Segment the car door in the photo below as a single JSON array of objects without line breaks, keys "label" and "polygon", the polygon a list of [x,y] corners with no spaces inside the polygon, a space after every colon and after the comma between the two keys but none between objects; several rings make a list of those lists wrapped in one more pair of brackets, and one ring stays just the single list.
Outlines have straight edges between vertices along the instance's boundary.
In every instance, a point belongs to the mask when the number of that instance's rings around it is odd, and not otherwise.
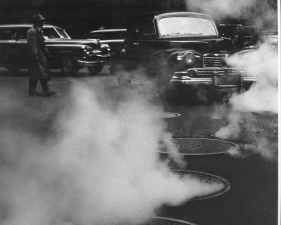
[{"label": "car door", "polygon": [[124,54],[128,62],[128,67],[131,69],[135,69],[140,70],[147,69],[149,65],[149,61],[153,53],[157,48],[157,39],[154,25],[153,20],[147,19],[142,19],[134,22],[128,29],[127,34],[128,32],[127,38],[125,41],[125,52]]},{"label": "car door", "polygon": [[17,54],[16,50],[15,52],[15,47],[16,39],[15,41],[16,33],[16,29],[12,27],[2,27],[4,28],[0,28],[0,65],[3,66],[12,66],[15,64],[14,59],[14,58]]},{"label": "car door", "polygon": [[123,60],[123,68],[126,70],[134,70],[137,68],[138,60],[137,54],[139,46],[138,40],[139,26],[139,21],[131,21],[128,26],[125,39],[124,40],[124,47],[121,51],[120,55]]},{"label": "car door", "polygon": [[158,43],[157,39],[156,32],[153,20],[149,19],[142,19],[140,23],[138,37],[137,42],[136,55],[138,59],[138,67],[140,67],[144,69],[147,69],[150,63],[151,56],[158,48]]},{"label": "car door", "polygon": [[18,66],[23,67],[27,67],[27,31],[31,28],[25,27],[21,27],[23,28],[18,28],[16,38],[15,50],[17,51],[17,55],[15,57],[15,62]]}]

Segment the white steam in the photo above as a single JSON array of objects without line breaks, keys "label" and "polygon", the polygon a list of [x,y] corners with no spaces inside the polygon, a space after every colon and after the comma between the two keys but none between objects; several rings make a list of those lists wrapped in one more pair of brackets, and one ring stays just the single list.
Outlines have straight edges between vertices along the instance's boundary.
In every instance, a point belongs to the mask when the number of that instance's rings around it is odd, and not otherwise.
[{"label": "white steam", "polygon": [[250,90],[240,95],[235,96],[231,99],[231,103],[235,110],[242,111],[247,111],[256,112],[267,111],[271,112],[278,113],[278,55],[276,51],[272,50],[271,46],[267,44],[263,44],[258,50],[246,54],[230,57],[228,61],[229,65],[236,67],[243,68],[248,75],[249,76],[256,78],[257,82],[252,86]]},{"label": "white steam", "polygon": [[210,15],[216,18],[221,18],[227,16],[237,17],[241,16],[247,7],[250,7],[256,0],[226,0],[220,1],[222,0],[186,0],[186,4],[189,10],[190,9],[196,11],[202,12]]},{"label": "white steam", "polygon": [[[171,148],[175,156],[175,148],[172,144],[171,136],[165,131],[166,125],[159,117],[159,107],[150,105],[148,101],[141,97],[133,94],[125,101],[115,104],[106,102],[106,97],[101,100],[87,85],[79,83],[72,89],[73,96],[68,100],[70,104],[63,111],[58,118],[57,130],[59,138],[38,139],[27,132],[22,133],[6,128],[1,130],[0,155],[1,164],[0,169],[1,182],[0,189],[1,224],[6,225],[22,224],[27,225],[66,224],[106,224],[139,223],[154,216],[163,205],[179,205],[196,196],[204,195],[221,189],[221,184],[207,184],[190,177],[181,178],[169,169],[166,162],[159,159],[158,151],[162,147]],[[175,157],[179,162],[183,159]]]},{"label": "white steam", "polygon": [[[238,138],[241,131],[241,113],[251,113],[274,114],[278,114],[278,62],[278,55],[276,51],[272,49],[270,45],[264,44],[259,47],[261,48],[245,54],[236,54],[228,59],[228,63],[232,66],[244,69],[248,76],[254,77],[256,81],[249,90],[240,94],[233,95],[229,100],[232,110],[229,114],[229,124],[216,132],[215,136],[223,139],[232,138]],[[270,141],[265,138],[256,138],[254,145],[256,146],[254,152],[259,153],[264,157],[272,160],[276,154],[275,148],[272,148]]]},{"label": "white steam", "polygon": [[245,19],[254,20],[257,27],[263,29],[277,29],[278,25],[278,15],[277,11],[276,6],[272,5],[268,1],[248,0],[185,0],[187,10],[191,11],[200,12],[210,15],[215,19],[219,20],[223,20],[226,18]]}]

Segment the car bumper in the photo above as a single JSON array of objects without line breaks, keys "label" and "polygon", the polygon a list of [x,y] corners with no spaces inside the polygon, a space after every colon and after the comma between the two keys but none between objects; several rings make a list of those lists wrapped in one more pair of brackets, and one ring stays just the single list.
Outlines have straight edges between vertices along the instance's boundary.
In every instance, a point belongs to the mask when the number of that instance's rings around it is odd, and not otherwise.
[{"label": "car bumper", "polygon": [[192,86],[192,85],[199,86],[204,86],[211,87],[219,89],[220,88],[230,88],[237,87],[245,85],[250,85],[256,81],[253,77],[246,76],[243,70],[239,69],[221,68],[193,68],[183,71],[178,71],[174,73],[171,79],[170,83],[175,85]]},{"label": "car bumper", "polygon": [[97,67],[109,64],[110,55],[108,54],[104,55],[99,55],[94,57],[83,59],[78,59],[77,62],[80,67],[88,68],[89,67]]}]

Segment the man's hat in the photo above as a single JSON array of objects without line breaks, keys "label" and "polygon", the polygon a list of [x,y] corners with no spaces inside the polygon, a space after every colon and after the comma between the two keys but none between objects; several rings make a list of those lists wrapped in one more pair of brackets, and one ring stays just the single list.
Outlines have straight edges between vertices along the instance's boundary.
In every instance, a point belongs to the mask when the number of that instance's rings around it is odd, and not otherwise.
[{"label": "man's hat", "polygon": [[37,14],[33,16],[32,17],[33,22],[42,21],[46,20],[46,18],[44,18],[41,14]]}]

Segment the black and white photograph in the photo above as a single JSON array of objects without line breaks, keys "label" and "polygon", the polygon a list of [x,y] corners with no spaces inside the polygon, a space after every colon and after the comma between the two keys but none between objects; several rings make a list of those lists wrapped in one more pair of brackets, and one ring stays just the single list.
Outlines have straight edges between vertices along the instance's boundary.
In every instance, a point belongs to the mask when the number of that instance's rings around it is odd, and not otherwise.
[{"label": "black and white photograph", "polygon": [[0,0],[0,225],[280,225],[279,166],[279,135],[278,131],[280,103],[280,1],[276,0]]}]

